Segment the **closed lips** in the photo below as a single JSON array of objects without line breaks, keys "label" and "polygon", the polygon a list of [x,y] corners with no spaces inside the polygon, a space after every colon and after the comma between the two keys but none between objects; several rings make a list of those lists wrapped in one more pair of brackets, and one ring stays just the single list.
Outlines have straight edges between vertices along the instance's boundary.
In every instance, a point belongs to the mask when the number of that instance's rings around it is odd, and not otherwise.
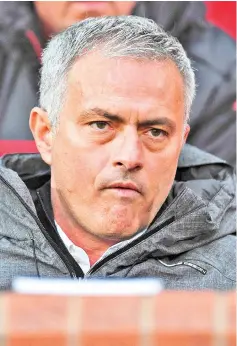
[{"label": "closed lips", "polygon": [[110,185],[106,188],[114,189],[112,188],[126,189],[133,190],[139,193],[140,193],[140,192],[137,186],[133,183],[114,183]]}]

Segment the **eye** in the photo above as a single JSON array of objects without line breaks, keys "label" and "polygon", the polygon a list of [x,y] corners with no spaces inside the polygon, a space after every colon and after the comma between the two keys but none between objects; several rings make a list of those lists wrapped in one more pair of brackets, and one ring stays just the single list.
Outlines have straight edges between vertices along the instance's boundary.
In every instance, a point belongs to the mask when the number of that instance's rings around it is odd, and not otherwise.
[{"label": "eye", "polygon": [[109,124],[105,121],[96,121],[92,122],[89,124],[93,129],[100,130],[105,130]]},{"label": "eye", "polygon": [[151,136],[155,138],[167,136],[167,132],[163,130],[155,128],[153,128],[148,131],[148,132]]}]

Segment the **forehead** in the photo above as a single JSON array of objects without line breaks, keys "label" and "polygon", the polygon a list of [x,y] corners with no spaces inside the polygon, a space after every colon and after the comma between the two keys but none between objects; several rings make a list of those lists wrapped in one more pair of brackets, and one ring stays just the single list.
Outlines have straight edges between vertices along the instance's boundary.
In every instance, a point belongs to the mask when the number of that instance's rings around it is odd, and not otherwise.
[{"label": "forehead", "polygon": [[103,107],[103,105],[117,107],[144,108],[144,110],[148,107],[169,107],[170,111],[184,111],[184,90],[183,79],[175,64],[171,60],[156,61],[136,59],[128,57],[118,58],[106,58],[96,53],[89,54],[77,60],[72,67],[68,75],[68,89],[67,96],[72,104],[83,104],[88,107]]}]

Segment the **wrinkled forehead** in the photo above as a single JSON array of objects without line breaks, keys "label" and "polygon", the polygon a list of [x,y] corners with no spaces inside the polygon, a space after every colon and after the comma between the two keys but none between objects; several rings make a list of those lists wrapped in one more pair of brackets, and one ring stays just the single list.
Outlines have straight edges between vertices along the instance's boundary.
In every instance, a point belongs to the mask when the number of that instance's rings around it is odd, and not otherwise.
[{"label": "wrinkled forehead", "polygon": [[113,58],[107,58],[96,53],[86,55],[75,62],[68,73],[67,101],[76,107],[80,107],[84,104],[84,107],[116,107],[116,105],[120,107],[136,107],[134,108],[144,107],[144,111],[148,104],[157,107],[169,107],[171,111],[175,112],[179,111],[184,113],[184,86],[183,79],[176,65],[170,60],[164,60],[158,61],[145,59],[136,59],[131,57]]}]

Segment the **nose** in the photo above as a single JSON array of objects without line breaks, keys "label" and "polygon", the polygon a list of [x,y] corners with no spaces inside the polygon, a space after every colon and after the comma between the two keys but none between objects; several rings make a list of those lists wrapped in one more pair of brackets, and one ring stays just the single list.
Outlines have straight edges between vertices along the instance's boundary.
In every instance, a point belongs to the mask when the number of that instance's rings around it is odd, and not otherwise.
[{"label": "nose", "polygon": [[142,148],[140,140],[136,129],[131,126],[124,130],[118,137],[114,147],[112,157],[113,162],[113,166],[123,166],[126,170],[131,171],[138,170],[143,167],[142,158]]}]

